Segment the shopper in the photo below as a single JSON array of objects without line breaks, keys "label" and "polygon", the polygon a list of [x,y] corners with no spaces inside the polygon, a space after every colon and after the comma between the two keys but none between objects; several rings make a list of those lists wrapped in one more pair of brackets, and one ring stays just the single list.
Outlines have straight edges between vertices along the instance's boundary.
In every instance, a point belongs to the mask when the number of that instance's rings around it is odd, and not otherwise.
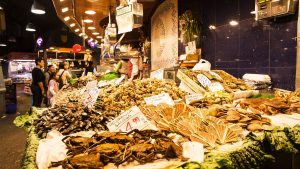
[{"label": "shopper", "polygon": [[92,74],[97,75],[96,69],[95,69],[93,65],[93,61],[89,61],[88,64],[84,70],[83,75],[82,73],[82,77],[85,76],[87,76],[89,72]]},{"label": "shopper", "polygon": [[[45,91],[49,91],[48,90],[48,86],[49,82],[52,78],[53,77],[55,72],[55,68],[54,65],[49,65],[46,73],[45,74]],[[46,93],[44,102],[47,106],[47,107],[50,105],[48,104],[49,102],[47,95],[47,92]]]},{"label": "shopper", "polygon": [[32,81],[31,88],[33,96],[33,103],[32,105],[36,107],[41,107],[42,102],[44,94],[45,94],[45,78],[44,74],[42,70],[43,67],[44,69],[44,61],[42,58],[38,58],[35,60],[36,66],[32,71]]},{"label": "shopper", "polygon": [[49,65],[46,73],[45,74],[45,83],[46,89],[48,85],[50,80],[51,80],[54,75],[55,71],[55,69],[54,65]]},{"label": "shopper", "polygon": [[69,71],[69,63],[67,62],[63,62],[65,63],[60,63],[59,66],[59,72],[58,70],[59,77],[58,81],[59,85],[59,89],[60,89],[69,82],[67,81],[70,80],[72,77]]},{"label": "shopper", "polygon": [[48,105],[52,105],[53,104],[53,100],[52,98],[56,95],[59,90],[59,85],[58,81],[60,76],[59,75],[57,71],[49,82],[47,94],[48,100],[49,101]]}]

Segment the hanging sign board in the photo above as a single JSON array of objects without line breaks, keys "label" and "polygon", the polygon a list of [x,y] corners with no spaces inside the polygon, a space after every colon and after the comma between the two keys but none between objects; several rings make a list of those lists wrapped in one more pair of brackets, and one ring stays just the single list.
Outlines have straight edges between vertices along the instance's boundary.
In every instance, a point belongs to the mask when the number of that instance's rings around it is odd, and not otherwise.
[{"label": "hanging sign board", "polygon": [[132,30],[132,29],[140,27],[143,25],[143,5],[139,3],[132,3],[127,6],[123,7],[117,7],[116,10],[116,19],[118,27],[118,34],[120,34],[133,31]]},{"label": "hanging sign board", "polygon": [[144,98],[145,101],[147,105],[152,105],[156,106],[161,103],[165,103],[170,105],[174,105],[174,101],[173,100],[169,95],[168,93],[164,93],[150,97]]},{"label": "hanging sign board", "polygon": [[152,129],[157,130],[156,127],[151,124],[141,111],[137,106],[135,106],[133,107],[127,111],[123,112],[122,114],[117,117],[112,121],[107,124],[109,131],[114,132],[129,132],[135,129],[141,130],[146,129]]}]

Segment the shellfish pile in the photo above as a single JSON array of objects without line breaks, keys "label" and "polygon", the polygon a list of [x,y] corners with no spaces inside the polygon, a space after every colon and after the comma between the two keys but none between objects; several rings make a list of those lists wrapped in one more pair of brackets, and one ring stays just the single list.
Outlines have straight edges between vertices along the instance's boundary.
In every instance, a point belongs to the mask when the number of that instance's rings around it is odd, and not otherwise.
[{"label": "shellfish pile", "polygon": [[227,123],[217,118],[210,116],[206,116],[198,109],[193,108],[185,104],[181,103],[176,103],[173,107],[166,104],[160,104],[157,106],[145,106],[140,108],[147,118],[156,123],[157,127],[163,130],[168,130],[173,132],[180,133],[186,137],[193,141],[199,142],[209,147],[215,147],[216,143],[223,144],[232,142],[237,141],[239,137],[243,130],[238,125]]},{"label": "shellfish pile", "polygon": [[117,166],[135,161],[139,162],[141,164],[152,162],[159,159],[182,159],[182,147],[177,145],[173,142],[171,138],[167,137],[166,134],[157,131],[149,130],[140,131],[134,130],[128,133],[123,133],[105,132],[98,134],[96,134],[90,138],[88,137],[75,137],[73,136],[67,137],[63,140],[67,146],[68,152],[68,156],[65,160],[57,162],[52,162],[52,167],[57,167],[61,165],[62,167],[67,169],[80,168],[102,168],[111,163]]},{"label": "shellfish pile", "polygon": [[209,90],[207,86],[202,86],[197,77],[199,75],[206,77],[211,83],[215,82],[219,82],[223,87],[226,92],[231,93],[239,91],[251,90],[252,88],[245,83],[245,82],[241,80],[236,78],[229,74],[224,71],[220,70],[206,71],[194,71],[186,69],[184,69],[180,70],[196,83],[201,86],[205,88],[208,92]]},{"label": "shellfish pile", "polygon": [[55,106],[49,109],[38,115],[38,117],[33,123],[36,129],[36,133],[42,138],[45,138],[48,132],[52,130],[56,130],[65,135],[82,131],[90,131],[88,130],[96,131],[100,131],[107,130],[105,122],[109,120],[96,111],[87,109],[84,105],[76,103],[69,103],[65,105]]},{"label": "shellfish pile", "polygon": [[240,108],[238,108],[232,105],[222,105],[224,106],[218,105],[216,105],[211,107],[208,110],[209,115],[216,117],[222,120],[222,121],[237,124],[249,130],[250,131],[261,131],[268,128],[269,125],[270,127],[271,120],[268,118],[260,116],[262,115],[256,111],[247,110]]},{"label": "shellfish pile", "polygon": [[100,94],[97,101],[94,106],[94,109],[100,111],[107,116],[114,117],[118,115],[123,110],[127,110],[134,106],[139,106],[145,104],[144,98],[156,95],[163,93],[168,93],[173,100],[177,100],[185,98],[186,93],[179,89],[174,82],[164,81],[159,80],[155,79],[145,79],[143,80],[134,80],[130,82],[127,82],[119,86],[113,86],[105,87]]}]

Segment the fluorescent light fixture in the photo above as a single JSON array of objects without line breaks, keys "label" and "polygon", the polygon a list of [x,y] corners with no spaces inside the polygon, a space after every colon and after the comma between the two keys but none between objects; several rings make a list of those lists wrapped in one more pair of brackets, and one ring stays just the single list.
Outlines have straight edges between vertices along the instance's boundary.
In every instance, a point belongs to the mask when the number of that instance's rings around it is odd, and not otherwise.
[{"label": "fluorescent light fixture", "polygon": [[65,0],[60,0],[60,2],[63,2]]},{"label": "fluorescent light fixture", "polygon": [[3,8],[4,7],[0,6],[0,10],[3,10]]},{"label": "fluorescent light fixture", "polygon": [[36,30],[35,26],[31,23],[28,23],[26,26],[26,31],[33,32],[37,31]]},{"label": "fluorescent light fixture", "polygon": [[252,11],[249,13],[255,15],[256,13],[256,11]]},{"label": "fluorescent light fixture", "polygon": [[85,34],[84,39],[87,39],[89,37],[86,35]]},{"label": "fluorescent light fixture", "polygon": [[62,12],[64,13],[70,10],[69,9],[68,7],[64,7],[66,8],[62,8]]},{"label": "fluorescent light fixture", "polygon": [[44,6],[37,1],[39,0],[34,0],[34,1],[31,7],[31,12],[35,14],[45,14],[46,12]]},{"label": "fluorescent light fixture", "polygon": [[71,23],[70,26],[70,27],[74,27],[75,25],[75,23]]},{"label": "fluorescent light fixture", "polygon": [[239,24],[236,20],[232,20],[228,23],[232,26],[237,26]]},{"label": "fluorescent light fixture", "polygon": [[93,15],[97,13],[96,12],[92,10],[88,10],[84,12],[89,15]]},{"label": "fluorescent light fixture", "polygon": [[97,36],[96,38],[100,39],[104,38],[102,36]]},{"label": "fluorescent light fixture", "polygon": [[86,20],[82,20],[86,23],[92,23],[94,21],[90,19],[84,19]]},{"label": "fluorescent light fixture", "polygon": [[92,27],[88,27],[89,30],[95,30],[97,28],[90,26]]},{"label": "fluorescent light fixture", "polygon": [[4,43],[0,43],[0,47],[5,47],[8,46]]},{"label": "fluorescent light fixture", "polygon": [[82,36],[83,34],[84,33],[80,33],[79,36]]},{"label": "fluorescent light fixture", "polygon": [[94,32],[91,34],[95,35],[99,35],[99,33],[98,32]]},{"label": "fluorescent light fixture", "polygon": [[216,26],[212,25],[210,25],[209,28],[211,30],[215,30],[216,28]]},{"label": "fluorescent light fixture", "polygon": [[51,50],[52,50],[56,49],[53,47],[48,48]]},{"label": "fluorescent light fixture", "polygon": [[63,19],[66,21],[70,20],[70,17],[68,16]]},{"label": "fluorescent light fixture", "polygon": [[80,29],[78,28],[79,29],[75,29],[75,32],[79,32]]}]

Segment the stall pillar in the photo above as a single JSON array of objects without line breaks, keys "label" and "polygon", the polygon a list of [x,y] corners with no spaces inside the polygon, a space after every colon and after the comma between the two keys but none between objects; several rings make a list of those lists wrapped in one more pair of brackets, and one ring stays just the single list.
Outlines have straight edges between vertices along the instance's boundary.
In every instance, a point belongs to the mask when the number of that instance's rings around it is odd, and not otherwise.
[{"label": "stall pillar", "polygon": [[[300,89],[300,38],[299,40],[300,36],[300,14],[299,10],[298,10],[298,14],[297,29],[297,38],[296,36],[297,43],[297,47],[296,62],[296,82],[295,87],[296,89]],[[300,9],[300,3],[297,4],[299,4],[299,8],[298,9]]]}]

